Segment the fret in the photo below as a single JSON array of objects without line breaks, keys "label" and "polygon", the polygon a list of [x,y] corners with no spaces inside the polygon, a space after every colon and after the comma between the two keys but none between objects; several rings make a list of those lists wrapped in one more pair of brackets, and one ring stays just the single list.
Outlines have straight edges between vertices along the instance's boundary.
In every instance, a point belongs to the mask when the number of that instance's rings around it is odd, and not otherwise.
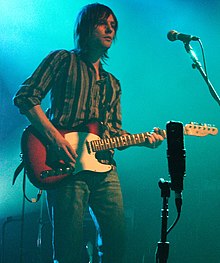
[{"label": "fret", "polygon": [[134,144],[138,144],[138,139],[137,134],[133,134],[132,136],[133,142]]},{"label": "fret", "polygon": [[114,149],[114,146],[112,142],[112,138],[109,138],[109,141],[110,149]]},{"label": "fret", "polygon": [[96,152],[95,141],[94,139],[93,142],[92,140],[90,144],[93,152]]},{"label": "fret", "polygon": [[135,143],[134,137],[132,133],[130,136],[129,134],[131,146],[132,145],[136,144]]},{"label": "fret", "polygon": [[105,144],[103,140],[99,140],[98,143],[99,141],[99,146],[100,150],[105,150]]},{"label": "fret", "polygon": [[105,148],[106,150],[111,148],[110,140],[111,139],[107,138],[103,140],[105,144]]},{"label": "fret", "polygon": [[120,147],[120,138],[119,137],[115,137],[117,142],[117,147]]},{"label": "fret", "polygon": [[140,134],[141,138],[141,143],[144,143],[145,142],[147,137],[146,134],[147,133],[142,133]]},{"label": "fret", "polygon": [[124,146],[123,141],[123,137],[121,135],[119,138],[120,143],[120,147]]},{"label": "fret", "polygon": [[100,150],[100,147],[99,140],[95,140],[95,146],[97,150]]},{"label": "fret", "polygon": [[132,135],[129,135],[129,145],[133,145],[133,139]]},{"label": "fret", "polygon": [[143,133],[146,135],[144,135],[145,139],[145,143],[147,138],[148,141],[148,137],[152,135],[151,134],[150,132]]},{"label": "fret", "polygon": [[124,136],[124,146],[128,146],[129,145],[128,136],[124,135],[123,138]]},{"label": "fret", "polygon": [[94,152],[100,151],[100,147],[99,140],[94,140],[90,143],[92,143],[92,148]]},{"label": "fret", "polygon": [[125,145],[125,143],[124,136],[120,136],[119,139],[120,137],[120,147],[126,146]]},{"label": "fret", "polygon": [[127,146],[131,145],[131,136],[129,135],[124,136],[126,137],[126,140]]},{"label": "fret", "polygon": [[126,136],[122,135],[124,136],[119,137],[121,138],[121,146],[124,147],[122,146],[127,146],[128,144]]},{"label": "fret", "polygon": [[137,138],[137,144],[141,143],[140,142],[140,135],[138,134],[136,134]]},{"label": "fret", "polygon": [[112,137],[111,140],[111,142],[112,148],[116,148],[117,146],[117,142],[116,137]]}]

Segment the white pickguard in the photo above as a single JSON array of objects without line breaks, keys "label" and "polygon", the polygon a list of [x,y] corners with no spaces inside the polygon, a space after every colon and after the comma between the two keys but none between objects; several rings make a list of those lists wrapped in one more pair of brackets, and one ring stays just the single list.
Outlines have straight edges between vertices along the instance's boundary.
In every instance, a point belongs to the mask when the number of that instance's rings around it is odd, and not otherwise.
[{"label": "white pickguard", "polygon": [[76,173],[87,170],[87,171],[100,172],[106,172],[111,171],[112,167],[111,165],[103,164],[98,161],[95,156],[96,152],[89,153],[87,149],[86,143],[87,141],[89,142],[95,140],[100,140],[100,136],[91,133],[75,132],[69,132],[71,133],[66,133],[64,136],[65,138],[76,151],[78,156],[76,160],[75,170],[74,173]]}]

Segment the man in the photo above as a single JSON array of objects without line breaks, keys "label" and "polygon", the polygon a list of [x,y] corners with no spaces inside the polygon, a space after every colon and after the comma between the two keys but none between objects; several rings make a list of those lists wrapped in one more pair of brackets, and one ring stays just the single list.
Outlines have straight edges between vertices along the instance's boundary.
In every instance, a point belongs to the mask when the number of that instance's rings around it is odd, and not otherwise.
[{"label": "man", "polygon": [[[77,164],[77,152],[59,132],[60,128],[70,130],[97,132],[103,138],[122,135],[127,133],[121,126],[121,119],[120,102],[121,90],[119,81],[111,74],[103,69],[101,61],[105,62],[108,57],[107,52],[116,36],[118,25],[118,21],[112,10],[108,7],[98,3],[85,6],[77,17],[74,35],[76,45],[76,49],[71,51],[61,50],[54,51],[47,56],[32,75],[24,82],[14,98],[15,105],[19,107],[21,113],[26,115],[36,130],[53,146],[54,152],[64,162],[73,167]],[[125,227],[122,195],[112,150],[104,153],[100,158],[100,162],[111,165],[112,169],[107,172],[95,172],[85,171],[74,176],[69,176],[65,182],[56,188],[47,191],[47,198],[53,229],[54,262],[65,263],[82,263],[83,231],[83,216],[88,204],[100,227],[102,240],[103,263],[119,263],[123,261],[125,246]],[[143,145],[152,148],[159,146],[164,138],[156,128]],[[51,94],[51,106],[46,115],[40,106],[42,100],[50,90]]]}]

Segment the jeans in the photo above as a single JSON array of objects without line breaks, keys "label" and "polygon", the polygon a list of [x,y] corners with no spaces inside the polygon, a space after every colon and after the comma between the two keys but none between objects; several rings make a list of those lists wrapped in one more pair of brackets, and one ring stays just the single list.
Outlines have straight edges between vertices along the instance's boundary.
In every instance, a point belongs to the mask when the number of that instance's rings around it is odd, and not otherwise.
[{"label": "jeans", "polygon": [[122,263],[125,249],[125,224],[123,204],[121,189],[116,169],[113,169],[111,172],[105,173],[83,172],[70,179],[63,185],[56,189],[50,190],[47,191],[47,199],[49,211],[51,217],[53,232],[54,262],[65,263],[82,263],[83,233],[83,220],[85,211],[89,205],[99,225],[102,238],[102,248],[103,256],[102,263]]}]

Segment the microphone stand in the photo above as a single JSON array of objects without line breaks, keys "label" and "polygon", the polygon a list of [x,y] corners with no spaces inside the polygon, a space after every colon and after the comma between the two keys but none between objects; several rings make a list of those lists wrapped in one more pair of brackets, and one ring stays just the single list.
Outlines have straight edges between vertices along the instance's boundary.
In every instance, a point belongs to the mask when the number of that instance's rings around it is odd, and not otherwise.
[{"label": "microphone stand", "polygon": [[20,246],[20,254],[19,258],[20,258],[19,262],[22,263],[24,262],[24,230],[25,214],[25,198],[23,195],[22,204],[21,220],[21,228],[20,232],[21,230]]},{"label": "microphone stand", "polygon": [[36,240],[37,245],[38,259],[38,263],[42,263],[43,262],[42,259],[42,234],[43,224],[44,226],[43,221],[43,206],[44,198],[42,198],[40,204],[40,210],[38,224],[38,229],[37,242]]},{"label": "microphone stand", "polygon": [[158,245],[156,255],[156,262],[159,263],[166,263],[168,259],[169,251],[169,242],[167,242],[167,235],[168,215],[168,210],[169,212],[168,205],[168,200],[170,196],[170,182],[166,181],[165,180],[161,178],[158,184],[161,190],[161,196],[163,199],[163,205],[161,211],[161,216],[162,220],[161,225],[161,239],[158,243]]},{"label": "microphone stand", "polygon": [[[180,217],[182,202],[181,194],[183,189],[183,178],[185,174],[185,153],[183,137],[183,126],[181,122],[175,122],[171,121],[166,124],[167,138],[167,146],[168,146],[167,150],[168,168],[171,179],[171,182],[165,181],[162,177],[159,182],[159,186],[161,190],[161,196],[163,199],[163,206],[161,212],[162,224],[161,235],[161,239],[159,243],[158,241],[158,246],[156,254],[156,263],[166,263],[168,259],[169,249],[169,243],[166,239],[168,234],[178,221]],[[177,218],[171,227],[167,231],[168,215],[168,200],[170,196],[170,190],[175,190],[175,201],[178,214]]]},{"label": "microphone stand", "polygon": [[195,53],[189,43],[190,42],[185,42],[184,45],[186,51],[190,56],[194,63],[192,64],[193,68],[197,68],[201,74],[203,78],[208,86],[210,92],[212,96],[216,101],[219,105],[220,107],[220,99],[214,88],[207,75],[203,69],[201,64],[198,59]]}]

